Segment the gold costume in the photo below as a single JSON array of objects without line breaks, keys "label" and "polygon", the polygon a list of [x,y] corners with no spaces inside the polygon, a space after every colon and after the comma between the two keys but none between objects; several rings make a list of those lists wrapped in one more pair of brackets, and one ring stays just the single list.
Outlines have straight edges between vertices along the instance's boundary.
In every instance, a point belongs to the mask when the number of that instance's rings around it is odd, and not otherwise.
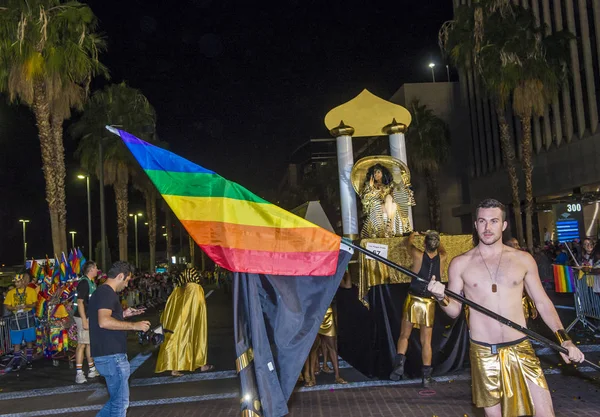
[{"label": "gold costume", "polygon": [[435,300],[427,297],[421,297],[408,293],[403,308],[403,312],[402,316],[403,320],[411,322],[414,328],[418,329],[422,326],[429,327],[433,327],[435,312]]},{"label": "gold costume", "polygon": [[534,404],[526,380],[530,381],[542,388],[549,389],[538,359],[528,339],[524,338],[513,342],[494,345],[489,345],[471,340],[470,347],[470,359],[471,365],[473,401],[477,407],[490,407],[501,403],[503,417],[513,417],[529,415],[535,415]]},{"label": "gold costume", "polygon": [[318,333],[325,336],[333,337],[337,336],[336,328],[335,323],[333,311],[332,307],[328,307],[322,323]]},{"label": "gold costume", "polygon": [[[414,197],[412,197],[412,191],[402,184],[392,183],[388,185],[381,185],[380,188],[375,187],[371,188],[369,184],[366,184],[360,194],[363,206],[363,211],[367,214],[367,218],[364,223],[361,233],[361,238],[368,238],[402,236],[405,233],[412,231],[408,216],[408,207],[414,204]],[[384,202],[387,195],[390,195],[397,205],[397,208],[393,219],[388,219],[384,206]]]},{"label": "gold costume", "polygon": [[207,363],[207,315],[205,298],[203,288],[198,284],[190,282],[184,286],[175,288],[169,297],[164,311],[161,317],[161,322],[164,328],[173,332],[165,332],[165,339],[160,349],[155,370],[156,374],[167,370],[182,371],[193,371]]}]

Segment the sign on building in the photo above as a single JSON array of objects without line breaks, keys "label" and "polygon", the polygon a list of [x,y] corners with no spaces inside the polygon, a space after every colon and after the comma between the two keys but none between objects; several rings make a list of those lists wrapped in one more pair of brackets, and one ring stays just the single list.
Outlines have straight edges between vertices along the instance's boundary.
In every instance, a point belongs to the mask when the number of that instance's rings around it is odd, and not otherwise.
[{"label": "sign on building", "polygon": [[557,239],[560,243],[570,242],[576,239],[580,239],[585,235],[583,213],[583,208],[581,203],[573,202],[575,203],[559,204],[555,204],[553,207],[555,214],[556,223]]}]

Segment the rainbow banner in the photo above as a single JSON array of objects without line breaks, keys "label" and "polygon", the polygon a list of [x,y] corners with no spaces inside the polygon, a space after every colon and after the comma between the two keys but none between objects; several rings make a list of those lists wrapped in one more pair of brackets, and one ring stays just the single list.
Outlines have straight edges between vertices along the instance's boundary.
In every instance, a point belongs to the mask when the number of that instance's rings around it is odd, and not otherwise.
[{"label": "rainbow banner", "polygon": [[78,267],[78,271],[74,271],[78,274],[82,274],[83,272],[83,267],[87,261],[83,254],[79,248],[77,248]]},{"label": "rainbow banner", "polygon": [[231,271],[262,274],[302,276],[327,276],[335,274],[341,242],[340,237],[253,194],[243,187],[220,176],[173,153],[147,143],[124,131],[107,127],[112,132],[119,135],[193,239],[215,263]]},{"label": "rainbow banner", "polygon": [[575,281],[576,277],[573,268],[563,265],[558,265],[554,264],[553,267],[555,287],[555,292],[566,293],[571,293],[575,291]]},{"label": "rainbow banner", "polygon": [[34,259],[33,258],[29,273],[33,281],[35,282],[40,275],[42,269],[38,262]]}]

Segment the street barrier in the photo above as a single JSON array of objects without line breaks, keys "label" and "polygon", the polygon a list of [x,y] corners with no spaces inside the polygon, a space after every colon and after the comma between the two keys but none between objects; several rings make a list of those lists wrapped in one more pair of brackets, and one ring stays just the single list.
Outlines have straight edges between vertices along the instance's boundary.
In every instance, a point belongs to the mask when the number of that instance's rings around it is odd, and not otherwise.
[{"label": "street barrier", "polygon": [[10,335],[9,330],[9,323],[7,319],[0,318],[0,356],[5,355],[11,351]]},{"label": "street barrier", "polygon": [[584,327],[591,328],[594,332],[598,332],[598,327],[589,320],[591,319],[600,320],[600,294],[593,290],[600,290],[600,276],[582,273],[574,281],[575,290],[574,293],[574,300],[576,316],[575,320],[566,328],[567,333],[580,321]]}]

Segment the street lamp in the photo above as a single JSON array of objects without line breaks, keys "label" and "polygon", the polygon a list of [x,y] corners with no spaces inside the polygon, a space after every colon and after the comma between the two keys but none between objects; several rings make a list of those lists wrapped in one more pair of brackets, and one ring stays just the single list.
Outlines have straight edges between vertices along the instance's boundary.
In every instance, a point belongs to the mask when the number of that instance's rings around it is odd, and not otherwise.
[{"label": "street lamp", "polygon": [[24,265],[26,264],[27,258],[27,250],[26,231],[26,223],[30,222],[28,221],[30,220],[20,219],[19,222],[21,222],[23,225],[23,238],[24,258]]},{"label": "street lamp", "polygon": [[92,257],[92,234],[91,211],[91,207],[90,184],[90,179],[89,175],[84,175],[80,174],[76,176],[79,179],[86,179],[87,198],[88,218],[88,250],[87,248],[88,257]]},{"label": "street lamp", "polygon": [[138,240],[138,217],[142,217],[143,216],[142,212],[134,214],[129,214],[129,216],[134,218],[135,230],[135,250],[136,264],[136,268],[139,268],[139,261]]},{"label": "street lamp", "polygon": [[72,241],[72,247],[75,248],[75,234],[78,232],[74,231],[69,231],[70,235],[71,233]]},{"label": "street lamp", "polygon": [[432,63],[428,63],[430,64],[428,65],[431,70],[433,82],[435,83],[435,76],[434,71],[435,63],[431,62]]}]

